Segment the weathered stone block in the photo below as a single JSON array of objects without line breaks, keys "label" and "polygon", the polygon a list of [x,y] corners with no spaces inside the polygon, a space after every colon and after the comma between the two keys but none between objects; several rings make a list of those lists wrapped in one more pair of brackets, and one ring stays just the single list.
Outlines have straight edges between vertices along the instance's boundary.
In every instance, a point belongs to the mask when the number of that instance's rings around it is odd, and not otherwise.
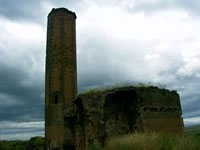
[{"label": "weathered stone block", "polygon": [[84,94],[79,95],[74,101],[77,108],[77,118],[75,126],[81,128],[81,133],[79,130],[75,130],[75,141],[76,147],[81,147],[83,142],[85,146],[80,149],[87,149],[91,143],[95,141],[99,141],[103,146],[106,139],[114,136],[133,133],[136,132],[164,132],[168,134],[174,135],[178,135],[182,136],[184,132],[183,127],[183,121],[181,117],[181,109],[179,95],[175,92],[164,89],[160,89],[156,87],[133,87],[132,86],[128,87],[118,88],[101,92]]}]

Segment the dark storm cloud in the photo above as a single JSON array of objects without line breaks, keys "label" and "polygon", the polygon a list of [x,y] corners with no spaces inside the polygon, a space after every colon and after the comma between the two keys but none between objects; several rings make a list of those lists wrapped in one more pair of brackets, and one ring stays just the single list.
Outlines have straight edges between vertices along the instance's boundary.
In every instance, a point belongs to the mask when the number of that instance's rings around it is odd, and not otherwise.
[{"label": "dark storm cloud", "polygon": [[[200,78],[198,77],[196,77],[195,73],[189,76],[185,76],[181,74],[176,74],[178,67],[177,70],[174,70],[171,72],[166,73],[169,74],[174,75],[176,79],[174,83],[171,83],[167,85],[167,89],[168,88],[172,90],[175,90],[179,93],[182,107],[183,117],[184,118],[192,118],[199,117],[200,115],[200,108],[199,110],[200,102],[200,91],[199,93],[200,81],[199,83]],[[183,64],[178,64],[180,65],[179,67],[180,69]],[[198,123],[199,125],[200,123],[200,122]],[[191,124],[186,124],[189,125]]]},{"label": "dark storm cloud", "polygon": [[192,93],[191,95],[187,96],[181,96],[182,105],[183,117],[196,117],[200,116],[200,112],[199,108],[200,104],[200,94],[196,95]]},{"label": "dark storm cloud", "polygon": [[12,20],[16,20],[21,21],[19,20],[25,21],[44,22],[46,23],[46,21],[45,21],[48,14],[52,8],[52,6],[55,7],[63,7],[72,8],[80,1],[78,0],[69,1],[61,0],[36,0],[32,1],[22,0],[0,0],[0,15]]},{"label": "dark storm cloud", "polygon": [[65,7],[69,9],[71,9],[77,12],[80,12],[80,10],[86,10],[86,9],[90,3],[95,3],[99,5],[115,6],[119,6],[130,12],[136,12],[141,11],[149,13],[157,12],[158,11],[168,9],[177,9],[177,8],[186,10],[190,13],[192,14],[199,15],[200,11],[199,7],[200,3],[198,0],[167,0],[169,1],[163,0],[157,0],[150,2],[152,1],[145,0],[147,1],[131,0],[120,0],[122,1],[110,0],[111,1],[106,0],[102,1],[98,0],[93,1],[87,0],[86,1],[78,0],[69,1],[67,0],[34,0],[35,1],[19,0],[15,1],[11,0],[0,0],[0,15],[12,20],[24,20],[29,21],[44,22],[45,19],[50,10],[48,9],[53,9],[50,7]]},{"label": "dark storm cloud", "polygon": [[185,88],[181,93],[182,107],[183,113],[184,111],[183,117],[199,117],[200,115],[200,108],[199,110],[200,102],[200,96],[199,89],[200,85],[199,81],[200,79],[194,76],[190,77],[191,78],[186,77],[182,80],[184,80],[184,83],[182,82],[178,83],[181,85],[181,83],[185,86]]},{"label": "dark storm cloud", "polygon": [[44,99],[43,95],[44,89],[44,77],[40,75],[38,75],[41,79],[36,82],[33,83],[35,84],[27,85],[23,83],[26,80],[31,80],[29,76],[24,69],[19,66],[18,67],[14,67],[10,65],[4,63],[0,61],[0,93],[1,103],[0,107],[1,121],[22,121],[43,120],[44,118]]},{"label": "dark storm cloud", "polygon": [[0,0],[0,4],[1,8],[0,9],[0,15],[1,15],[7,18],[14,20],[30,20],[34,19],[39,20],[41,16],[40,15],[42,11],[41,4],[42,1],[38,0],[31,1],[23,0],[19,0],[15,1],[11,0]]}]

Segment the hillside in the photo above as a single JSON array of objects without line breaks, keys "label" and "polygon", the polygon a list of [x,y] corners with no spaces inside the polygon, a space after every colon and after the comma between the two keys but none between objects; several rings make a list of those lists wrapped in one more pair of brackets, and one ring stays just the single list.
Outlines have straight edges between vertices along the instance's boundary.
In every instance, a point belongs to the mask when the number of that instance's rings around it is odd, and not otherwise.
[{"label": "hillside", "polygon": [[[43,150],[44,148],[44,137],[32,137],[30,140],[26,141],[0,141],[0,150]],[[193,140],[192,141],[195,143],[200,143],[200,125],[197,126],[185,127],[185,134],[186,140],[185,142],[187,143],[188,138]],[[174,142],[174,140],[177,141],[177,139],[172,139],[164,137],[164,139],[162,142],[169,144]],[[142,145],[141,141],[139,141],[139,138],[142,138],[144,141],[144,137],[141,133],[141,135],[137,135],[137,142]],[[158,140],[158,136],[157,135],[151,135],[151,138],[148,138],[149,135],[147,135],[145,140],[152,139],[153,136],[155,136],[154,139],[155,139],[157,137]],[[152,145],[152,141],[155,145],[156,144],[155,140],[154,141],[150,140],[151,144],[149,145]],[[130,138],[133,138],[132,140],[134,140],[134,137],[133,136]],[[182,139],[180,138],[180,140],[184,140]],[[96,148],[93,148],[90,150],[94,149]],[[109,149],[112,150],[112,149],[113,148]],[[123,142],[122,144],[124,144]],[[121,139],[120,140],[121,142]]]},{"label": "hillside", "polygon": [[14,141],[0,141],[0,150],[44,150],[44,146],[45,140],[44,142],[44,137],[40,137],[36,136],[38,137],[32,137],[30,140],[26,141],[22,141],[18,140]]},{"label": "hillside", "polygon": [[184,131],[186,136],[192,136],[199,137],[200,139],[200,125],[196,125],[196,126],[185,127],[185,131]]}]

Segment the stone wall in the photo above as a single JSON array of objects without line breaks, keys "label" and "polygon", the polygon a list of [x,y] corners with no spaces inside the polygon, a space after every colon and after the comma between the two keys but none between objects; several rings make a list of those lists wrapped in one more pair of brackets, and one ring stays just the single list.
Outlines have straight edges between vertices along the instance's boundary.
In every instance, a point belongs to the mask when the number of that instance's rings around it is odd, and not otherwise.
[{"label": "stone wall", "polygon": [[88,148],[91,144],[95,142],[99,142],[103,146],[106,139],[115,136],[119,135],[132,133],[137,132],[164,132],[168,134],[175,135],[183,135],[183,121],[181,117],[181,108],[179,96],[175,91],[171,91],[154,87],[125,87],[121,88],[118,88],[101,92],[92,93],[88,93],[80,95],[74,100],[76,107],[76,120],[74,125],[73,134],[75,141],[74,143],[77,150],[84,150]]}]

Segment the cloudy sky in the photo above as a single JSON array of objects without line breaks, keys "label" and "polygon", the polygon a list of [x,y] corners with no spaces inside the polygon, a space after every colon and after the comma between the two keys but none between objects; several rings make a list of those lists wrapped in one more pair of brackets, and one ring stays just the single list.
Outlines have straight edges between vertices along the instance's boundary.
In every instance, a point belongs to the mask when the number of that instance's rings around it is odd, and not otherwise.
[{"label": "cloudy sky", "polygon": [[78,88],[79,92],[84,91],[91,88],[125,84],[150,83],[156,85],[162,84],[171,90],[177,90],[180,95],[185,126],[200,124],[200,27],[200,0],[72,0],[36,0],[32,1],[22,0],[0,0],[0,107],[0,140],[5,139],[28,139],[32,136],[44,136],[44,85],[46,38],[47,15],[52,8],[65,7],[75,12],[77,16],[77,36]]}]

